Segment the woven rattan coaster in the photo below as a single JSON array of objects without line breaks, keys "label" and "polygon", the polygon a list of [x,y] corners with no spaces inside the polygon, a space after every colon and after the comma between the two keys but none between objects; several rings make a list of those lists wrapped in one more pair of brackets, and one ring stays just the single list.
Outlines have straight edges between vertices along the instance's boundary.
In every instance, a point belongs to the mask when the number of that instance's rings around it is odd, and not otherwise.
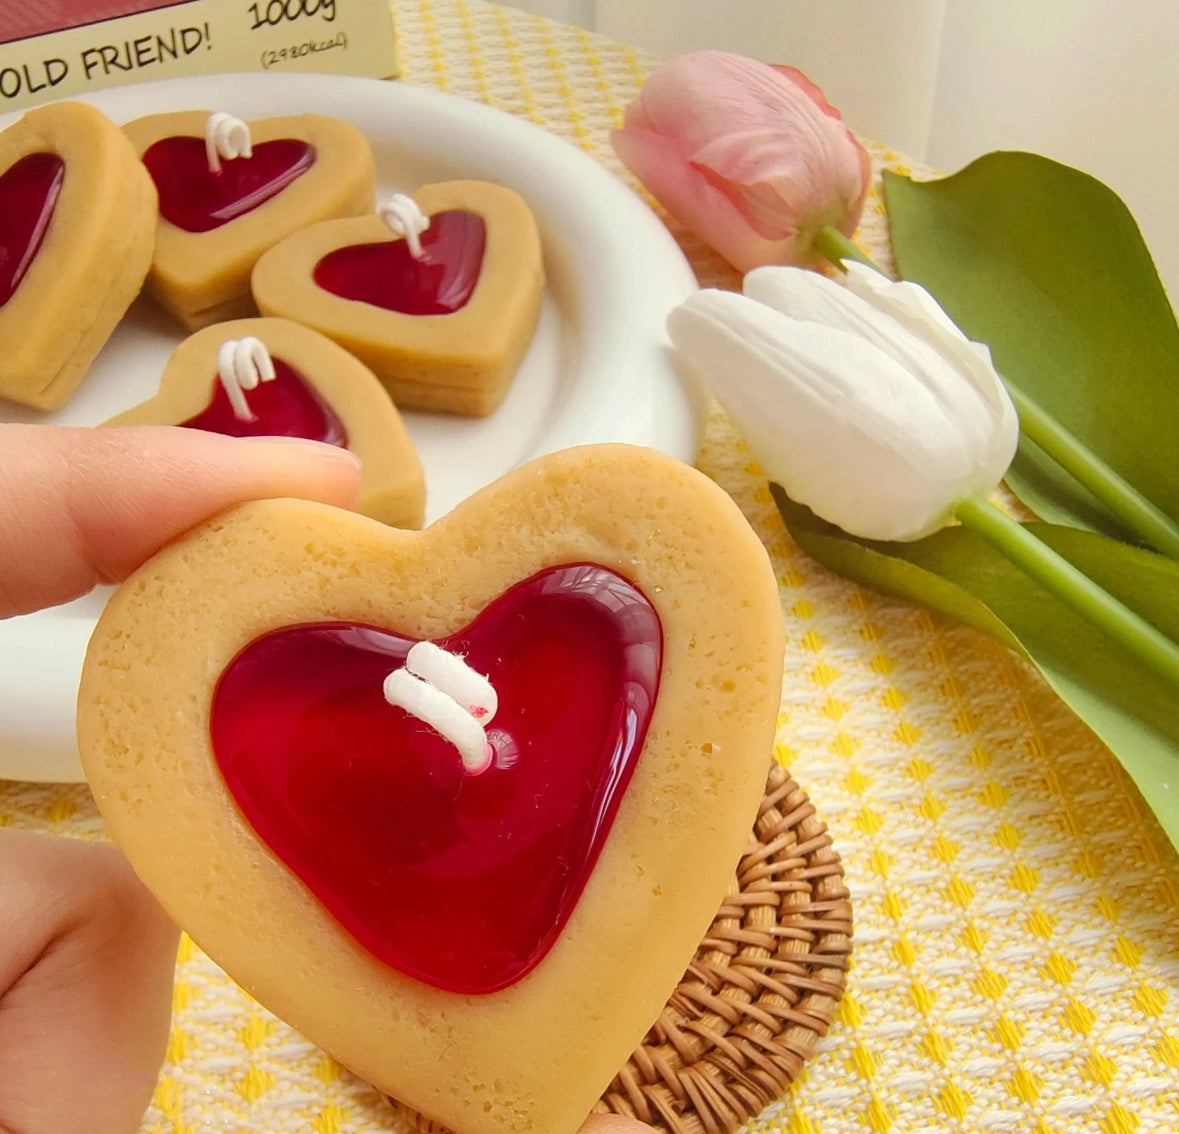
[{"label": "woven rattan coaster", "polygon": [[[752,837],[724,902],[682,980],[642,1044],[618,1074],[595,1109],[635,1116],[667,1134],[728,1134],[783,1094],[830,1024],[844,988],[851,945],[851,908],[840,859],[805,792],[776,763],[771,769]],[[446,1134],[445,1128],[393,1101],[397,1115],[424,1134]]]}]

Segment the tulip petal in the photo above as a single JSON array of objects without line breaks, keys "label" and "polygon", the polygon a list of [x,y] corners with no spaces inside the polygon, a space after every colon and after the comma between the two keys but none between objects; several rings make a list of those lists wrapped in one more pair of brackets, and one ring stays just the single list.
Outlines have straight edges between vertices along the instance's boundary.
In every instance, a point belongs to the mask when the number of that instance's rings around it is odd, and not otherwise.
[{"label": "tulip petal", "polygon": [[843,286],[815,272],[781,266],[759,268],[744,277],[744,294],[796,319],[830,326],[858,335],[895,360],[945,406],[947,415],[962,435],[963,444],[977,450],[991,434],[994,416],[985,402],[981,402],[971,382],[963,381],[955,366],[913,330],[872,306]]},{"label": "tulip petal", "polygon": [[803,90],[764,63],[735,53],[707,50],[676,56],[656,68],[646,80],[639,96],[652,127],[682,140],[685,153],[694,152],[712,140],[733,131],[741,132],[752,127],[772,126],[775,116],[799,112],[821,114]]},{"label": "tulip petal", "polygon": [[[792,234],[778,241],[766,241],[755,232],[731,198],[713,185],[695,168],[683,160],[671,139],[645,128],[628,124],[613,133],[612,142],[619,157],[666,209],[686,224],[740,271],[761,263],[788,260],[793,257],[794,240]],[[709,218],[706,232],[693,220],[700,217]]]},{"label": "tulip petal", "polygon": [[1018,415],[1004,384],[994,367],[987,345],[969,340],[924,287],[908,281],[892,282],[864,265],[847,263],[848,288],[875,307],[918,333],[924,333],[927,340],[948,361],[957,367],[999,419],[987,468],[1003,467],[996,480],[1004,475],[1014,458],[1019,438]]},{"label": "tulip petal", "polygon": [[861,184],[857,158],[843,147],[845,130],[840,126],[831,131],[829,118],[810,112],[805,118],[780,121],[773,126],[729,133],[713,140],[691,155],[691,163],[714,185],[730,197],[758,234],[768,239],[780,239],[802,227],[813,230],[842,221],[856,200]]},{"label": "tulip petal", "polygon": [[1018,419],[1010,399],[992,366],[985,346],[968,341],[923,289],[911,284],[897,285],[862,265],[855,265],[857,272],[849,273],[875,302],[814,273],[783,267],[762,268],[745,276],[745,294],[795,317],[822,323],[861,335],[895,359],[942,401],[966,451],[975,456],[979,491],[987,491],[1003,477],[1012,461],[1018,441]]},{"label": "tulip petal", "polygon": [[635,99],[624,108],[624,120],[622,130],[648,130],[657,131],[657,126],[650,115],[641,99]]},{"label": "tulip petal", "polygon": [[847,290],[916,333],[922,336],[952,364],[961,367],[980,395],[998,411],[1010,403],[1010,398],[993,365],[989,350],[985,345],[969,340],[925,288],[909,281],[892,281],[865,265],[847,262]]},{"label": "tulip petal", "polygon": [[841,113],[829,103],[820,87],[814,83],[801,71],[789,65],[777,64],[769,64],[772,70],[783,76],[800,88],[825,115],[835,119],[842,119]]},{"label": "tulip petal", "polygon": [[[836,226],[847,236],[851,236],[856,229],[862,206],[871,178],[871,159],[866,149],[851,131],[846,130],[847,137],[856,150],[859,163],[861,188],[858,197],[853,201],[851,210],[844,222]],[[773,69],[801,88],[822,112],[832,118],[842,121],[842,114],[828,102],[821,89],[802,72],[788,65],[770,64]]]},{"label": "tulip petal", "polygon": [[701,291],[670,315],[667,328],[678,353],[709,387],[739,429],[771,479],[818,514],[850,532],[872,539],[915,539],[944,525],[963,490],[962,484],[973,472],[938,401],[888,356],[854,335],[818,324],[800,323],[768,307],[731,292]]}]

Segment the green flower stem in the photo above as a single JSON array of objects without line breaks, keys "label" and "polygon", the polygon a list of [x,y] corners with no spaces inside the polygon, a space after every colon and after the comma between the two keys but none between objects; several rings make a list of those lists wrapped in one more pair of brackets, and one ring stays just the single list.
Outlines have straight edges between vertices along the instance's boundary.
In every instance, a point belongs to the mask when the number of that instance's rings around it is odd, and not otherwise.
[{"label": "green flower stem", "polygon": [[[1179,559],[1179,526],[1061,425],[1053,416],[1035,402],[1007,378],[1002,378],[1018,413],[1022,435],[1041,449],[1095,496],[1110,512],[1151,547],[1172,558]],[[820,231],[815,241],[815,248],[836,266],[850,258],[884,274],[882,270],[850,240],[837,230],[829,226]]]},{"label": "green flower stem", "polygon": [[976,533],[1063,603],[1173,685],[1179,687],[1179,646],[1105,590],[1016,521],[981,496],[972,496],[955,506],[955,516],[963,526]]},{"label": "green flower stem", "polygon": [[816,235],[813,244],[814,249],[838,268],[844,260],[853,260],[880,272],[879,266],[869,257],[848,237],[832,226],[824,226]]},{"label": "green flower stem", "polygon": [[1022,433],[1043,450],[1090,492],[1114,515],[1156,550],[1172,558],[1179,559],[1179,526],[1077,439],[1046,411],[1008,380],[1003,379],[1018,413]]}]

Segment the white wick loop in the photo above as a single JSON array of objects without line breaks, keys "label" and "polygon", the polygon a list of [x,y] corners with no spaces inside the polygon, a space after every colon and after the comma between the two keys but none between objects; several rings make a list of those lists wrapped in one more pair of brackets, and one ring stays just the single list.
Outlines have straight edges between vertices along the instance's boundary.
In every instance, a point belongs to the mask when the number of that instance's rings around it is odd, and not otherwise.
[{"label": "white wick loop", "polygon": [[466,772],[478,775],[489,767],[494,754],[486,738],[485,726],[497,712],[498,704],[497,695],[487,678],[473,670],[457,655],[438,647],[434,642],[416,642],[406,656],[405,667],[389,674],[384,681],[383,692],[387,701],[424,721],[458,750]]},{"label": "white wick loop", "polygon": [[412,198],[404,194],[396,193],[378,209],[379,214],[391,230],[397,235],[406,239],[411,256],[415,259],[420,259],[422,254],[420,235],[430,227],[430,219],[420,208]]},{"label": "white wick loop", "polygon": [[265,345],[258,338],[246,337],[240,340],[228,340],[221,344],[218,354],[218,367],[219,377],[228,397],[236,417],[243,421],[252,421],[256,417],[251,411],[243,391],[256,389],[260,382],[274,381],[276,374],[273,361]]},{"label": "white wick loop", "polygon": [[496,691],[487,678],[473,669],[458,655],[442,648],[430,641],[421,641],[412,646],[406,657],[405,668],[414,675],[432,684],[450,696],[473,717],[488,723],[498,710],[498,700]]},{"label": "white wick loop", "polygon": [[208,167],[211,173],[220,173],[222,160],[230,160],[240,157],[250,158],[252,154],[252,140],[249,127],[245,121],[223,112],[213,112],[207,120],[205,130],[205,144]]}]

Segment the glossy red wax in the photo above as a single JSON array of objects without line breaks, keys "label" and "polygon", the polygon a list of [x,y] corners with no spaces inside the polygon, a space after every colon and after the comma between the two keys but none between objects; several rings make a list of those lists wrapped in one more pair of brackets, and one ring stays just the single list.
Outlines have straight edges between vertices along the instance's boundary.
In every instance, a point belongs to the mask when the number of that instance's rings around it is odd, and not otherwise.
[{"label": "glossy red wax", "polygon": [[422,256],[415,260],[405,239],[349,246],[332,251],[320,260],[313,272],[315,284],[336,295],[409,315],[444,315],[459,310],[468,302],[477,283],[483,262],[486,234],[483,217],[464,210],[449,210],[430,216],[430,227],[421,234]]},{"label": "glossy red wax", "polygon": [[0,306],[6,304],[20,285],[39,250],[51,221],[65,175],[65,163],[56,153],[39,152],[24,156],[0,175]]},{"label": "glossy red wax", "polygon": [[346,430],[334,410],[298,372],[281,359],[273,358],[275,378],[243,393],[253,416],[250,421],[237,418],[224,386],[216,374],[212,379],[213,396],[205,411],[179,424],[183,426],[237,437],[266,436],[300,437],[346,447],[348,442]]},{"label": "glossy red wax", "polygon": [[173,225],[190,232],[211,231],[253,210],[274,197],[312,167],[316,158],[316,148],[305,142],[294,139],[278,139],[254,144],[250,158],[223,159],[219,172],[211,172],[208,165],[204,139],[186,136],[172,136],[156,142],[144,154],[143,160],[158,189],[160,214]]},{"label": "glossy red wax", "polygon": [[658,689],[663,637],[657,613],[633,584],[596,565],[575,565],[545,570],[502,594],[465,629],[438,644],[459,652],[496,687],[500,706],[487,731],[496,757],[488,772],[466,774],[457,751],[425,724],[383,700],[385,675],[400,667],[413,641],[374,626],[328,623],[284,627],[252,642],[226,668],[215,691],[210,728],[214,753],[225,782],[249,824],[354,939],[387,966],[434,987],[466,994],[492,993],[519,980],[543,958],[571,914],[602,848],[642,748]]}]

